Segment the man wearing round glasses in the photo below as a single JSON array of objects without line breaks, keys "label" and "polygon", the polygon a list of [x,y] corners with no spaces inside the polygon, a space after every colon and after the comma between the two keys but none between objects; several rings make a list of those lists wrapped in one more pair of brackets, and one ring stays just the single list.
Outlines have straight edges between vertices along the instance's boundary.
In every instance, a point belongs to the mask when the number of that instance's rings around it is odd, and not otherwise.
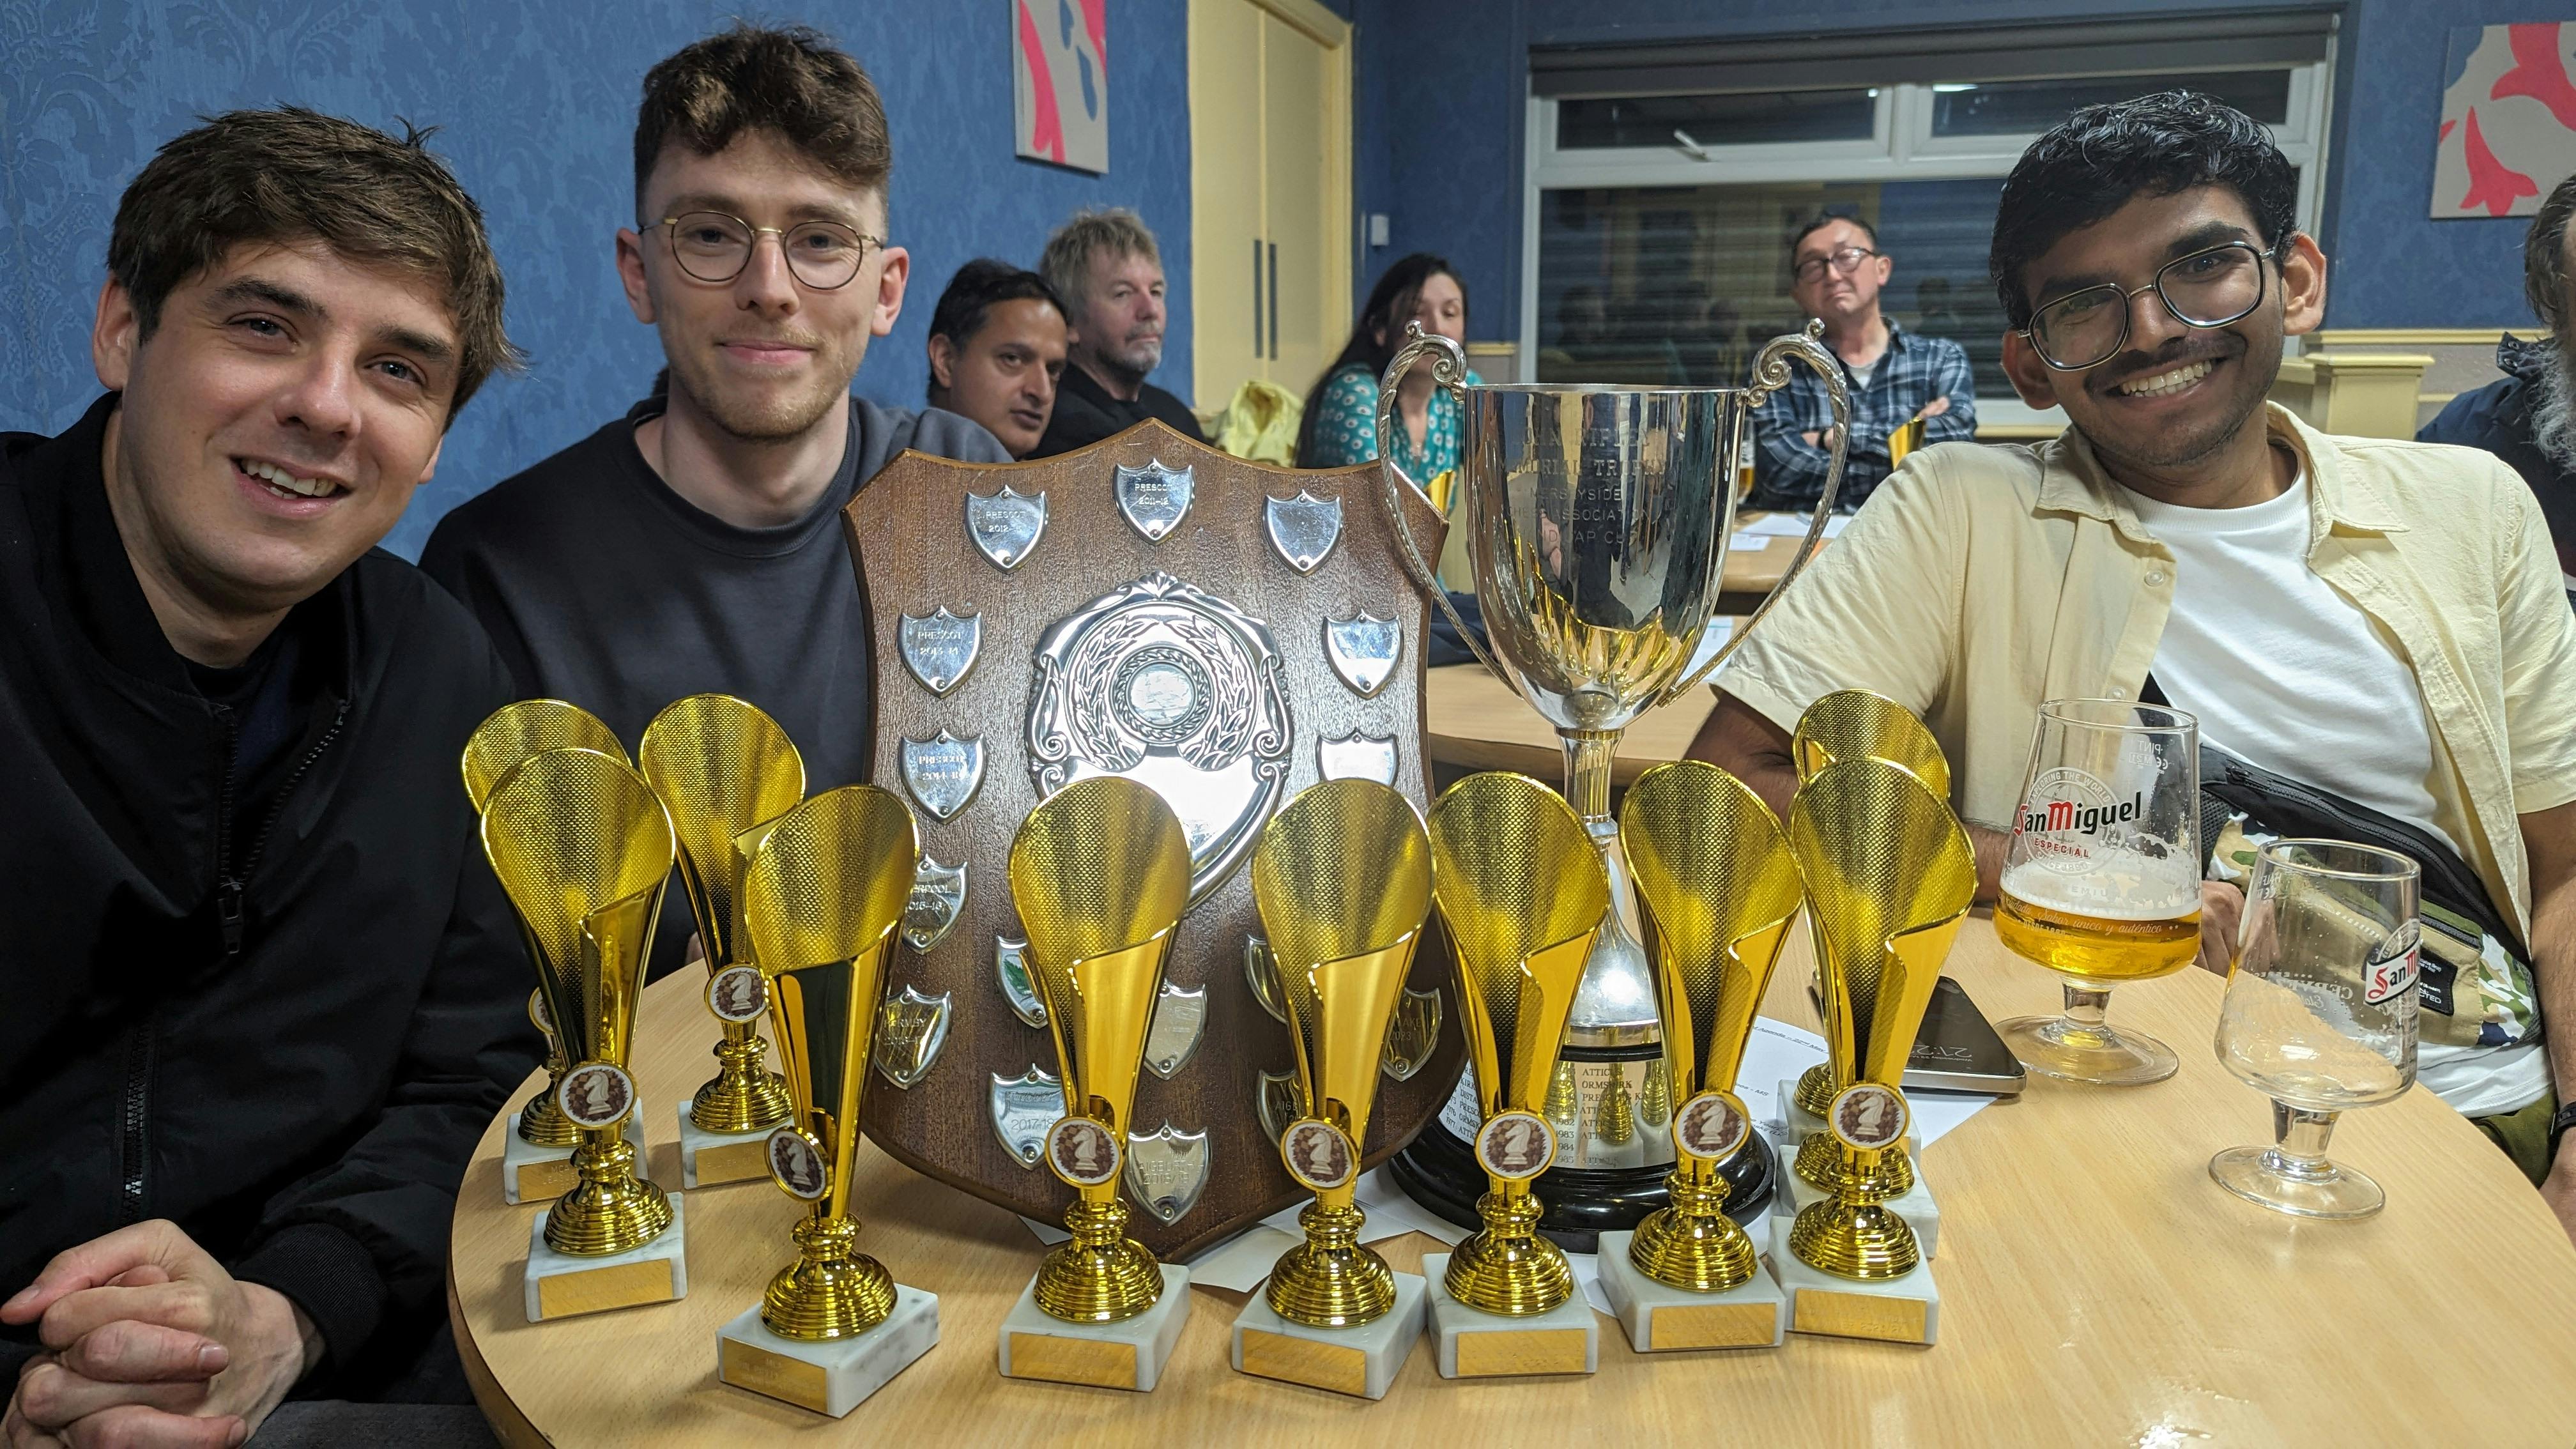
[{"label": "man wearing round glasses", "polygon": [[[673,699],[710,690],[743,697],[775,717],[802,751],[813,791],[863,778],[870,671],[867,627],[836,516],[862,484],[905,447],[972,461],[1011,461],[983,427],[944,411],[902,412],[852,397],[849,386],[872,338],[887,334],[902,307],[910,259],[887,239],[890,141],[879,95],[857,62],[812,31],[738,28],[682,49],[647,75],[635,138],[637,225],[617,232],[618,270],[634,315],[660,334],[668,384],[597,433],[453,510],[434,532],[421,563],[481,617],[525,694],[562,698],[592,710],[632,746],[651,717]],[[656,949],[656,972],[678,964],[690,936],[685,904],[673,891]]]},{"label": "man wearing round glasses", "polygon": [[[1871,227],[1856,216],[1826,213],[1806,222],[1791,243],[1792,293],[1803,314],[1823,321],[1825,344],[1843,365],[1850,394],[1853,437],[1837,506],[1849,511],[1864,501],[1891,470],[1889,435],[1918,418],[1925,420],[1925,443],[1972,439],[1976,421],[1972,370],[1964,349],[1952,340],[1911,333],[1881,313],[1880,295],[1894,268]],[[1829,467],[1833,417],[1828,389],[1812,371],[1793,368],[1789,386],[1754,414],[1757,446],[1754,507],[1811,511],[1820,497]]]},{"label": "man wearing round glasses", "polygon": [[[1838,687],[1871,687],[1923,715],[1951,760],[1957,808],[1968,821],[2010,820],[2042,699],[2163,697],[2198,717],[2203,741],[2278,783],[2262,806],[2277,819],[2304,808],[2338,829],[2399,831],[2426,866],[2420,1080],[2497,1138],[2576,1234],[2576,1153],[2560,1154],[2558,1099],[2576,1095],[2576,630],[2540,511],[2519,478],[2486,453],[2393,440],[2329,437],[2266,400],[2288,337],[2317,327],[2325,309],[2326,258],[2294,222],[2298,178],[2260,125],[2207,97],[2177,92],[2078,111],[2026,151],[2002,190],[1990,267],[2011,323],[2004,367],[2026,403],[2065,408],[2070,428],[2035,447],[1941,446],[1911,455],[1739,654],[1693,753],[1728,765],[1781,809],[1795,785],[1787,731],[1810,700]],[[2228,967],[2238,895],[2226,878],[2255,810],[2230,798],[2247,822],[2224,831],[2203,900],[2203,963]],[[1972,824],[1989,900],[2009,835]],[[2460,887],[2437,920],[2436,875]]]}]

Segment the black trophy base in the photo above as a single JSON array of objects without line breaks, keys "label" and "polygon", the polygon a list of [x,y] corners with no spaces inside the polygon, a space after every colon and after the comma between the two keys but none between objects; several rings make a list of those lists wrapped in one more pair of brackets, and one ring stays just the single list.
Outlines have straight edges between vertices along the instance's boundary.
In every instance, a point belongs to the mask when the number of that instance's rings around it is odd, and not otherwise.
[{"label": "black trophy base", "polygon": [[[1633,1230],[1645,1217],[1668,1204],[1666,1184],[1671,1165],[1625,1169],[1553,1169],[1536,1178],[1531,1189],[1544,1208],[1538,1229],[1563,1249],[1585,1253],[1597,1252],[1600,1233]],[[1470,1230],[1482,1227],[1475,1203],[1489,1188],[1489,1179],[1471,1149],[1435,1120],[1388,1163],[1391,1174],[1412,1198],[1447,1221]],[[1719,1170],[1730,1184],[1725,1212],[1750,1232],[1761,1228],[1775,1189],[1775,1154],[1762,1128],[1755,1127],[1745,1146]]]}]

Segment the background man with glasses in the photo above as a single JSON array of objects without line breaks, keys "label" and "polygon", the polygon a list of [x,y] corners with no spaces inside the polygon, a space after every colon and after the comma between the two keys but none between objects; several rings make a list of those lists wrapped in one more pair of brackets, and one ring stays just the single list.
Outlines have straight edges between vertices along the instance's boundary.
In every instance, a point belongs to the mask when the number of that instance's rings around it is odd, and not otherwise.
[{"label": "background man with glasses", "polygon": [[[632,749],[649,719],[674,698],[712,690],[743,697],[774,716],[800,748],[813,792],[861,780],[866,761],[870,637],[836,516],[860,485],[905,447],[971,461],[1009,462],[1003,447],[978,425],[935,408],[917,415],[878,407],[848,392],[871,337],[888,332],[902,307],[909,256],[885,242],[890,145],[880,96],[858,63],[813,31],[737,28],[681,50],[648,73],[634,141],[638,225],[617,232],[618,269],[635,316],[660,332],[669,382],[615,422],[449,513],[428,543],[421,564],[481,617],[525,694],[563,698],[596,712]],[[691,933],[675,891],[656,948],[656,973],[677,964]]]},{"label": "background man with glasses", "polygon": [[[1976,425],[1971,365],[1963,349],[1952,340],[1907,333],[1880,311],[1880,295],[1894,268],[1867,223],[1847,215],[1819,215],[1805,224],[1792,240],[1792,292],[1804,315],[1824,321],[1826,345],[1842,362],[1851,396],[1854,435],[1838,506],[1856,509],[1891,471],[1888,434],[1918,417],[1926,419],[1925,443],[1972,439]],[[1821,496],[1828,470],[1832,409],[1826,385],[1810,369],[1792,368],[1790,385],[1754,413],[1757,447],[1753,508],[1811,510]]]},{"label": "background man with glasses", "polygon": [[[2491,456],[2463,449],[2322,435],[2266,401],[2287,337],[2315,328],[2324,314],[2326,258],[2295,225],[2296,175],[2258,124],[2207,97],[2177,92],[2081,110],[2032,145],[2003,187],[1990,265],[2010,320],[2004,366],[2026,403],[2063,406],[2072,424],[2057,440],[2029,447],[1939,447],[1909,457],[1722,676],[1724,697],[1692,752],[1729,766],[1782,810],[1794,785],[1787,729],[1813,698],[1843,686],[1877,689],[1924,716],[1950,757],[1961,815],[1990,823],[2011,819],[2039,702],[2064,697],[2136,699],[2153,690],[2199,718],[2203,739],[2359,821],[2364,810],[2420,837],[2423,857],[2454,854],[2476,910],[2501,924],[2457,954],[2426,915],[2420,1079],[2505,1145],[2576,1234],[2576,1154],[2559,1156],[2556,1096],[2576,1091],[2576,626],[2533,495]],[[2235,887],[2204,885],[2203,962],[2224,970],[2234,941]],[[1975,825],[1983,896],[1991,899],[2008,835]]]}]

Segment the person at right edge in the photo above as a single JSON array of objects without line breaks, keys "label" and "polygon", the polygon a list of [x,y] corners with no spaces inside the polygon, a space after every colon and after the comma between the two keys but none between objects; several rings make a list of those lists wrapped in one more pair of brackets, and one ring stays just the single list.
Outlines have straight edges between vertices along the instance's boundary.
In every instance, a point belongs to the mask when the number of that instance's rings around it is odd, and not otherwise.
[{"label": "person at right edge", "polygon": [[[2198,716],[2205,748],[2254,772],[2203,779],[2243,820],[2216,832],[2215,873],[2235,867],[2240,833],[2317,833],[2401,843],[2425,868],[2421,1081],[2500,1143],[2576,1237],[2576,1149],[2560,1149],[2576,1079],[2576,625],[2533,494],[2491,455],[2460,448],[2324,435],[2267,401],[2287,336],[2314,329],[2325,307],[2326,258],[2295,225],[2296,175],[2260,125],[2204,95],[2173,92],[2079,110],[2028,148],[2003,187],[1989,265],[2010,321],[2004,366],[2025,403],[2063,406],[2071,425],[2054,441],[2022,447],[1940,445],[1909,456],[1719,677],[1723,696],[1691,752],[1729,767],[1783,812],[1795,783],[1788,732],[1808,702],[1838,687],[1870,687],[1923,715],[1953,764],[1955,804],[1968,821],[2007,822],[2015,811],[2037,705],[2054,697],[2163,699]],[[2233,884],[2203,883],[2203,964],[2226,970],[2242,900]],[[1983,899],[1993,899],[2008,834],[1973,824]]]},{"label": "person at right edge", "polygon": [[[634,317],[659,331],[668,383],[585,439],[456,507],[434,529],[420,564],[480,618],[524,695],[560,698],[592,711],[632,750],[652,717],[673,700],[705,691],[736,695],[773,716],[802,754],[809,793],[865,779],[871,680],[871,636],[838,514],[904,448],[975,463],[1012,461],[985,429],[950,412],[884,409],[849,392],[870,340],[892,328],[903,302],[909,254],[888,242],[888,125],[876,88],[856,61],[811,30],[737,27],[677,51],[647,73],[634,139],[636,225],[617,232],[617,266]],[[684,891],[668,892],[650,970],[656,979],[683,964],[693,933]]]},{"label": "person at right edge", "polygon": [[2508,336],[2500,342],[2496,361],[2505,378],[2457,397],[2417,433],[2417,441],[2465,445],[2491,451],[2518,472],[2536,497],[2553,536],[2571,606],[2576,606],[2576,348],[2576,281],[2571,281],[2570,220],[2576,218],[2576,175],[2558,183],[2533,218],[2524,251],[2526,299],[2548,329],[2546,338],[2534,342]]}]

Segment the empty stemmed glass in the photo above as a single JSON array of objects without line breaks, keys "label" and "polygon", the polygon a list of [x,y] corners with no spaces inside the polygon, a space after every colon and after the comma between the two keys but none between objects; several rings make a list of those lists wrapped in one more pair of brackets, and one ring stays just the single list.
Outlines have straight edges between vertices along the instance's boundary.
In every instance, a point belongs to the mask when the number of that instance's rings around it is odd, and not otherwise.
[{"label": "empty stemmed glass", "polygon": [[2286,838],[2261,847],[2250,883],[2238,954],[2215,1035],[2215,1053],[2230,1073],[2273,1098],[2275,1143],[2222,1151],[2208,1165],[2212,1178],[2236,1195],[2278,1211],[2307,1217],[2350,1218],[2376,1213],[2385,1203],[2385,1192],[2367,1176],[2326,1159],[2327,1143],[2339,1112],[2392,1100],[2411,1086],[2416,1074],[2419,867],[2407,857],[2373,847],[2327,840]]},{"label": "empty stemmed glass", "polygon": [[2164,1080],[2176,1071],[2179,1058],[2164,1044],[2135,1030],[2115,1031],[2103,1020],[2113,985],[2168,975],[2193,961],[2198,949],[2201,910],[2197,719],[2182,710],[2118,700],[2053,700],[2041,704],[2028,768],[2001,878],[1995,924],[2002,944],[2065,978],[2063,1015],[2014,1018],[1998,1025],[1999,1034],[2026,1068],[2049,1076],[2101,1085],[2134,1085]]}]

